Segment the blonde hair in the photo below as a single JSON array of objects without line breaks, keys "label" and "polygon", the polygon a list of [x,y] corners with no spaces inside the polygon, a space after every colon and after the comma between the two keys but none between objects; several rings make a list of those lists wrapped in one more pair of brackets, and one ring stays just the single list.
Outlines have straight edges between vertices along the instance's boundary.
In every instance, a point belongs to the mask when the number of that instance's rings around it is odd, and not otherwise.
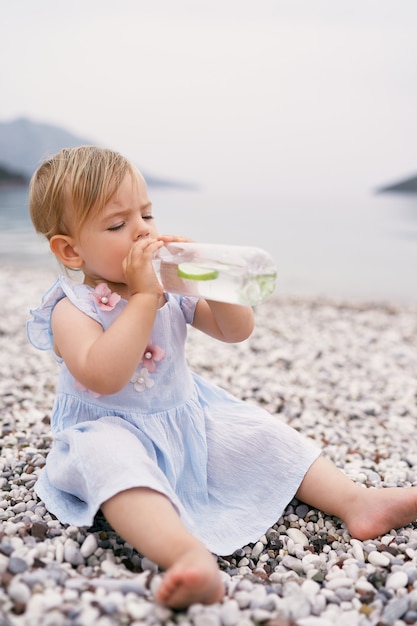
[{"label": "blonde hair", "polygon": [[33,175],[30,185],[29,205],[32,222],[37,232],[43,234],[48,240],[55,235],[60,234],[69,235],[69,221],[78,233],[86,220],[97,215],[118,189],[127,173],[138,176],[139,172],[130,161],[117,152],[93,146],[79,146],[81,147],[64,149],[42,163]]}]

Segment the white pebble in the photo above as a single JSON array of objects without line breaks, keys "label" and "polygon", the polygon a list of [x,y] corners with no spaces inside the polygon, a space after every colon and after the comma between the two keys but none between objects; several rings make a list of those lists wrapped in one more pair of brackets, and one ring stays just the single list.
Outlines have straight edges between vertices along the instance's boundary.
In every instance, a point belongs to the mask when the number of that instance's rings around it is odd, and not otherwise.
[{"label": "white pebble", "polygon": [[252,550],[252,555],[250,555],[254,558],[258,558],[260,554],[261,554],[264,548],[264,546],[262,542],[260,541],[258,541],[254,546]]},{"label": "white pebble", "polygon": [[31,596],[31,592],[28,586],[24,583],[13,580],[8,588],[8,593],[11,599],[15,602],[25,604],[28,602]]},{"label": "white pebble", "polygon": [[[171,609],[165,606],[158,604],[153,604],[153,609],[152,613],[156,621],[158,621],[163,624],[167,624],[168,622],[172,624],[171,617],[172,619],[172,613]],[[186,626],[186,624],[182,622],[182,626]],[[114,626],[114,623],[111,624]]]},{"label": "white pebble", "polygon": [[396,590],[405,587],[408,583],[408,577],[405,571],[398,571],[388,575],[385,586],[388,588],[394,589]]},{"label": "white pebble", "polygon": [[9,522],[5,525],[4,530],[4,534],[10,537],[14,535],[18,532],[19,527],[18,524],[11,522]]},{"label": "white pebble", "polygon": [[133,600],[129,600],[126,604],[126,610],[130,617],[136,620],[146,620],[151,611],[152,607],[152,603],[142,601],[142,602],[137,599]]},{"label": "white pebble", "polygon": [[240,607],[238,603],[235,599],[230,599],[224,603],[221,607],[220,612],[222,624],[225,626],[234,626],[239,621],[240,617]]},{"label": "white pebble", "polygon": [[265,622],[269,619],[271,618],[271,613],[261,608],[257,608],[253,611],[252,616],[252,618],[254,623],[261,622]]},{"label": "white pebble", "polygon": [[109,576],[111,576],[115,578],[120,578],[120,567],[111,560],[110,559],[106,559],[101,562],[101,568],[102,572]]},{"label": "white pebble", "polygon": [[61,542],[57,542],[56,545],[55,554],[55,558],[58,563],[62,563],[64,560],[64,546]]},{"label": "white pebble", "polygon": [[246,609],[250,604],[251,599],[251,595],[249,591],[245,590],[239,590],[234,593],[234,598],[237,602],[241,610]]},{"label": "white pebble", "polygon": [[327,589],[335,590],[341,587],[350,587],[356,582],[352,579],[344,576],[336,576],[331,579],[326,581],[325,585]]},{"label": "white pebble", "polygon": [[362,562],[365,561],[364,551],[363,550],[361,542],[357,540],[351,540],[352,549],[352,553],[355,559]]},{"label": "white pebble", "polygon": [[83,558],[80,553],[79,544],[70,538],[66,540],[64,547],[64,560],[72,565],[79,565],[83,563]]},{"label": "white pebble", "polygon": [[218,613],[212,610],[204,610],[204,611],[195,615],[194,620],[194,626],[221,626],[221,622],[220,617]]},{"label": "white pebble", "polygon": [[95,535],[91,533],[90,535],[89,533],[81,546],[80,551],[81,555],[85,558],[87,558],[92,555],[95,551],[97,549],[98,545],[97,539]]},{"label": "white pebble", "polygon": [[26,612],[33,617],[37,615],[45,615],[46,609],[43,597],[44,594],[38,593],[32,595],[28,602]]},{"label": "white pebble", "polygon": [[366,578],[362,577],[355,582],[355,586],[356,590],[361,591],[359,592],[375,591],[375,588]]},{"label": "white pebble", "polygon": [[320,589],[320,585],[315,581],[308,579],[302,583],[301,588],[302,592],[310,599],[317,595],[319,593]]},{"label": "white pebble", "polygon": [[294,541],[294,543],[302,546],[305,547],[309,544],[309,540],[307,536],[300,530],[296,528],[288,528],[286,532],[289,537]]},{"label": "white pebble", "polygon": [[381,553],[376,550],[372,550],[368,555],[368,562],[377,567],[379,566],[382,567],[387,567],[390,563],[390,561],[388,557]]}]

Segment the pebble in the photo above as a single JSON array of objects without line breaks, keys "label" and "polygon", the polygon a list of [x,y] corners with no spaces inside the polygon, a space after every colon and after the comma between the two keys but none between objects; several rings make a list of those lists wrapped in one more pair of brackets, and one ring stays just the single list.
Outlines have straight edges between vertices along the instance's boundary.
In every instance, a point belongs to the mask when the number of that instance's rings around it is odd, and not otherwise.
[{"label": "pebble", "polygon": [[408,574],[404,571],[398,571],[391,574],[387,577],[385,585],[388,589],[392,589],[397,590],[404,587],[408,584]]},{"label": "pebble", "polygon": [[133,619],[138,620],[145,621],[152,611],[153,607],[152,603],[146,602],[138,603],[137,601],[132,599],[125,603],[125,609],[129,616]]},{"label": "pebble", "polygon": [[317,582],[310,579],[305,579],[300,586],[302,593],[303,593],[310,599],[314,598],[320,591],[320,586]]},{"label": "pebble", "polygon": [[88,534],[86,538],[82,544],[80,548],[80,552],[81,554],[84,558],[88,558],[90,556],[94,553],[98,546],[97,537],[93,534]]},{"label": "pebble", "polygon": [[209,610],[205,609],[205,610],[195,616],[193,622],[195,626],[221,626],[221,620],[220,615],[217,611],[213,610]]},{"label": "pebble", "polygon": [[408,599],[406,597],[398,599],[395,599],[386,606],[383,611],[382,615],[382,619],[386,621],[389,625],[394,624],[394,622],[402,617],[407,611],[409,603]]},{"label": "pebble", "polygon": [[345,577],[343,576],[338,576],[326,581],[326,588],[329,589],[333,590],[338,589],[341,587],[350,587],[354,585],[354,579]]},{"label": "pebble", "polygon": [[64,560],[74,566],[84,564],[84,559],[81,553],[80,545],[72,539],[70,538],[65,542],[64,549]]},{"label": "pebble", "polygon": [[11,599],[15,602],[19,604],[26,604],[29,600],[31,596],[31,591],[29,587],[25,584],[17,580],[13,580],[10,584],[8,588],[8,594]]},{"label": "pebble", "polygon": [[25,559],[19,557],[11,556],[8,562],[8,571],[12,574],[20,574],[28,569],[28,564]]},{"label": "pebble", "polygon": [[386,556],[380,552],[376,551],[373,551],[368,554],[368,562],[377,567],[387,567],[390,563],[390,559]]},{"label": "pebble", "polygon": [[307,536],[300,530],[296,528],[288,528],[286,532],[289,537],[293,540],[295,544],[298,544],[304,547],[305,547],[309,544],[309,540]]},{"label": "pebble", "polygon": [[236,599],[228,599],[223,604],[220,609],[220,616],[223,626],[234,626],[239,622],[240,618],[240,608],[239,604]]},{"label": "pebble", "polygon": [[362,543],[357,540],[351,540],[352,550],[353,557],[358,561],[363,561],[365,560],[364,551],[361,544]]},{"label": "pebble", "polygon": [[299,573],[303,573],[304,569],[303,562],[295,557],[290,555],[285,555],[281,562],[283,566],[292,571]]},{"label": "pebble", "polygon": [[[33,351],[23,334],[28,311],[52,281],[45,276],[43,285],[22,269],[18,277],[22,288],[15,290],[15,274],[0,267],[0,283],[5,291],[0,322],[0,395],[2,456],[0,462],[0,606],[12,626],[66,626],[71,623],[87,626],[111,626],[115,623],[156,626],[252,626],[255,622],[271,626],[364,626],[369,623],[390,626],[417,623],[417,528],[411,525],[370,541],[352,539],[341,522],[294,499],[273,526],[257,541],[218,561],[227,593],[223,602],[212,606],[193,605],[186,611],[174,612],[153,600],[162,576],[155,563],[134,553],[100,518],[93,530],[62,525],[49,514],[34,492],[33,485],[51,444],[49,417],[54,396],[56,365],[50,355]],[[417,415],[417,307],[338,302],[281,297],[256,309],[257,326],[251,339],[241,344],[221,344],[190,330],[187,356],[193,370],[206,376],[210,366],[210,379],[237,395],[259,404],[323,446],[325,454],[354,480],[376,488],[415,483],[417,475],[417,454],[409,444],[415,434]]]},{"label": "pebble", "polygon": [[9,559],[7,555],[3,554],[0,553],[0,575],[5,573],[7,571],[9,562]]}]

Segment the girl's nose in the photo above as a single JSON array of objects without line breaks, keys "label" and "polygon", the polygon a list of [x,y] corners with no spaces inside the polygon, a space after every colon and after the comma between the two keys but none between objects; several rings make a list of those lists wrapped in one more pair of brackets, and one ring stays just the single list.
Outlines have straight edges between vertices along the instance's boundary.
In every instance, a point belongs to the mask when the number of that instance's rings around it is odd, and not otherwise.
[{"label": "girl's nose", "polygon": [[141,217],[139,217],[135,224],[134,238],[137,240],[143,237],[147,237],[149,234],[149,228],[145,220]]}]

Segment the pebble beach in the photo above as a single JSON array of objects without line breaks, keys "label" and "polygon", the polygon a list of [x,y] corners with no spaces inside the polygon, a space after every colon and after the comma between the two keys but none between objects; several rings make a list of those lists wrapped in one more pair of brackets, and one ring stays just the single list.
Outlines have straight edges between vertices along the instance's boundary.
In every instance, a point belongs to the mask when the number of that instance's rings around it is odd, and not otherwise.
[{"label": "pebble beach", "polygon": [[[256,542],[218,560],[226,591],[223,602],[211,606],[193,605],[186,611],[173,611],[154,602],[154,593],[163,575],[156,565],[138,553],[115,534],[99,513],[92,528],[65,526],[48,513],[33,488],[51,445],[49,421],[59,367],[50,354],[34,350],[26,340],[25,322],[54,278],[53,270],[4,266],[0,270],[1,309],[0,324],[0,447],[0,626],[137,626],[141,624],[195,626],[398,626],[417,623],[417,522],[370,541],[352,540],[342,522],[293,499],[283,514]],[[247,402],[260,404],[280,419],[314,440],[328,457],[352,479],[368,488],[417,485],[417,450],[414,443],[417,426],[417,305],[289,297],[279,293],[256,309],[256,329],[250,339],[238,345],[223,345],[191,329],[186,350],[191,368]]]}]

